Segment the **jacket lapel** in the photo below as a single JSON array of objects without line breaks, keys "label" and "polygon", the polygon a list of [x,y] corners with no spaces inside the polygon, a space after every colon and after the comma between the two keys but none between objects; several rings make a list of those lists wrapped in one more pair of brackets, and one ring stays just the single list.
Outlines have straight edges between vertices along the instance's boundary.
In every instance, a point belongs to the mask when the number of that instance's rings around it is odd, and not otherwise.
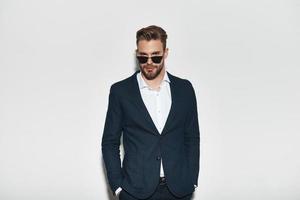
[{"label": "jacket lapel", "polygon": [[143,101],[140,91],[136,76],[139,71],[136,71],[132,77],[132,84],[133,82],[132,89],[132,96],[135,103],[140,111],[141,116],[141,120],[145,119],[145,128],[148,127],[154,135],[155,134],[159,134],[159,132],[156,127],[148,111],[146,106]]},{"label": "jacket lapel", "polygon": [[174,121],[175,117],[177,108],[177,98],[178,96],[176,88],[176,81],[173,77],[169,72],[166,73],[168,74],[170,81],[170,87],[172,102],[170,110],[166,121],[165,125],[161,134],[163,135],[167,133],[172,124],[175,120]]}]

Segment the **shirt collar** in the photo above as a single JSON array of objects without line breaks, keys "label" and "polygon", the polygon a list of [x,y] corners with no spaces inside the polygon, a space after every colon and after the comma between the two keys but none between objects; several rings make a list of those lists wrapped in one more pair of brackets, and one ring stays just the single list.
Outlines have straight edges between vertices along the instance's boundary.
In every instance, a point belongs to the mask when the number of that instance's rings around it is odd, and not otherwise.
[{"label": "shirt collar", "polygon": [[[137,76],[138,84],[140,89],[147,88],[145,87],[150,88],[147,84],[143,78],[140,71],[139,73],[138,71]],[[161,84],[164,82],[170,83],[170,81],[169,77],[167,73],[167,72],[166,70]]]}]

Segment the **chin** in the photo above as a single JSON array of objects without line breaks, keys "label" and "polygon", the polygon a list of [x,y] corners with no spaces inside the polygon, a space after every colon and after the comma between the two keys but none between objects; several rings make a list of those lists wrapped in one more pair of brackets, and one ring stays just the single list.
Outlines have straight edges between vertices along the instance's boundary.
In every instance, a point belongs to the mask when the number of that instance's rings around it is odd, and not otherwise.
[{"label": "chin", "polygon": [[140,67],[140,70],[144,76],[147,80],[152,80],[156,78],[162,73],[163,69],[164,66],[150,66],[153,67],[153,71],[151,72],[149,72],[146,70],[146,66],[142,67]]}]

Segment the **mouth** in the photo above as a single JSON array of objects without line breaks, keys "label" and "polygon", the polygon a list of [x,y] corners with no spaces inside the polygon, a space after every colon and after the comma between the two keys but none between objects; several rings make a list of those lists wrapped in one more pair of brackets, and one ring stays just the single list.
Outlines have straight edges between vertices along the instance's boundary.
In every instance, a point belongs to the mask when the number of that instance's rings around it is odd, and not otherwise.
[{"label": "mouth", "polygon": [[151,72],[155,69],[153,68],[147,68],[145,69],[149,72]]},{"label": "mouth", "polygon": [[148,72],[151,72],[156,68],[152,66],[151,68],[150,66],[148,67],[143,68]]}]

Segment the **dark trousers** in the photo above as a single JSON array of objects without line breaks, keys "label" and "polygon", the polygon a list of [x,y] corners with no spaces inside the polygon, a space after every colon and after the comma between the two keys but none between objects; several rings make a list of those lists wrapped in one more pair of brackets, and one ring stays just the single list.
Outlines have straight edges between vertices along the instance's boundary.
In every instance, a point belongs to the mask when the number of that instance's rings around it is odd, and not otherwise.
[{"label": "dark trousers", "polygon": [[[182,198],[179,198],[173,195],[169,190],[165,181],[165,179],[161,179],[156,191],[148,198],[144,200],[190,200],[192,196],[192,194],[186,196]],[[123,190],[122,190],[120,194],[119,195],[119,200],[139,200],[131,195],[127,192]]]}]

